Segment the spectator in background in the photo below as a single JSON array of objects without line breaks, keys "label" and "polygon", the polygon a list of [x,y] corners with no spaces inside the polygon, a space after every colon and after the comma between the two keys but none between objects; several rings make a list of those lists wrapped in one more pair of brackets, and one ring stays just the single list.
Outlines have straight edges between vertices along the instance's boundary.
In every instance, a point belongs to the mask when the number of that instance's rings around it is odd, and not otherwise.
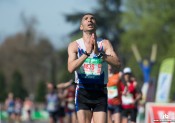
[{"label": "spectator in background", "polygon": [[108,65],[108,82],[107,86],[108,92],[108,123],[119,123],[121,122],[121,118],[122,106],[121,107],[122,102],[121,98],[122,92],[122,88],[124,85],[121,80],[122,74],[122,72],[118,72],[115,68],[110,65]]},{"label": "spectator in background", "polygon": [[46,101],[47,105],[46,108],[49,114],[49,123],[56,123],[58,119],[60,106],[60,102],[56,88],[53,84],[54,83],[49,82],[48,84],[47,82],[47,88],[48,92],[46,96]]},{"label": "spectator in background", "polygon": [[149,89],[149,85],[151,81],[151,71],[154,64],[156,60],[157,50],[157,44],[152,45],[152,49],[150,59],[148,58],[142,59],[141,55],[140,55],[139,51],[136,46],[137,45],[133,44],[132,47],[131,47],[136,59],[136,60],[138,63],[143,74],[143,80],[144,82],[142,88],[142,103],[144,103],[148,100],[146,100],[147,98],[147,94]]},{"label": "spectator in background", "polygon": [[[137,111],[137,105],[139,100],[140,100],[142,96],[141,91],[138,87],[137,85],[137,81],[135,79],[132,74],[131,68],[127,67],[125,69],[124,67],[123,74],[124,80],[127,87],[127,91],[126,92],[123,96],[122,94],[122,109],[123,107],[122,116],[122,123],[128,123],[128,118],[130,115],[130,119],[131,123],[136,123]],[[124,91],[124,88],[123,89]]]},{"label": "spectator in background", "polygon": [[5,108],[8,114],[8,119],[9,123],[12,123],[10,122],[15,121],[15,103],[14,96],[12,92],[11,92],[7,94],[9,95],[8,96],[6,100],[5,101]]}]

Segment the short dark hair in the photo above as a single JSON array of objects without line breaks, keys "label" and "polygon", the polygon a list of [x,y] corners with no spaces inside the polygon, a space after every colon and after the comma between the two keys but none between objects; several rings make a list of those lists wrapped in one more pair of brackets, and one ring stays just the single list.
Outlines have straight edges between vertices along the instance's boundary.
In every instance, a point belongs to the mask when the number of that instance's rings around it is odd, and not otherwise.
[{"label": "short dark hair", "polygon": [[82,22],[83,17],[87,15],[91,15],[95,18],[95,22],[96,20],[95,15],[91,13],[84,13],[86,14],[82,14],[81,19],[80,23],[81,22]]}]

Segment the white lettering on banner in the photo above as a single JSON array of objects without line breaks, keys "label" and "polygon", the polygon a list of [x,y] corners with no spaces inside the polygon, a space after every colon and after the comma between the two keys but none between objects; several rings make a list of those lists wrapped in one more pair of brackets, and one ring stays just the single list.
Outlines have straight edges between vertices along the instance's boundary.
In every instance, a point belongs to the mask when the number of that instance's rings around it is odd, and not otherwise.
[{"label": "white lettering on banner", "polygon": [[158,111],[159,118],[162,119],[162,118],[165,119],[173,119],[174,121],[175,117],[175,112],[173,111],[169,111],[166,113],[163,111]]},{"label": "white lettering on banner", "polygon": [[163,118],[162,116],[163,119],[168,119],[168,117],[169,119],[168,114],[163,114]]},{"label": "white lettering on banner", "polygon": [[161,123],[166,122],[175,122],[175,112],[171,111],[169,111],[166,113],[163,111],[158,111],[158,113],[159,119],[154,119],[154,122],[163,122]]},{"label": "white lettering on banner", "polygon": [[175,123],[175,103],[147,103],[146,106],[146,110],[145,123],[155,123],[153,122],[158,123]]}]

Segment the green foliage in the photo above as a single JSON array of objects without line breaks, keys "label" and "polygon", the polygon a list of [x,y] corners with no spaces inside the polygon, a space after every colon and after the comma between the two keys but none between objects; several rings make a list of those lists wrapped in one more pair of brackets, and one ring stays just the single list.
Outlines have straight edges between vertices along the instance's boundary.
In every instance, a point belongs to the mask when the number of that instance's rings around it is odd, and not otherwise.
[{"label": "green foliage", "polygon": [[[139,50],[142,57],[142,58],[149,57],[150,57],[150,54],[151,48],[153,44],[157,44],[158,46],[158,53],[156,62],[154,66],[153,67],[151,75],[152,77],[157,78],[158,76],[159,68],[161,63],[163,59],[171,57],[175,57],[174,53],[175,51],[175,35],[174,37],[175,29],[174,31],[175,25],[175,15],[174,17],[175,9],[174,10],[175,3],[171,0],[141,0],[143,1],[137,0],[126,0],[123,5],[123,7],[122,20],[120,25],[121,27],[124,31],[122,35],[121,36],[121,44],[120,49],[123,54],[127,54],[124,56],[125,62],[126,60],[126,65],[130,66],[134,69],[134,73],[137,73],[137,76],[142,76],[142,74],[138,67],[135,67],[139,65],[133,60],[135,59],[131,51],[131,47],[132,43],[137,45]],[[175,88],[171,88],[171,95],[174,91],[175,93]],[[173,79],[173,82],[175,82],[175,79]]]},{"label": "green foliage", "polygon": [[134,43],[138,45],[141,50],[141,53],[145,55],[149,55],[148,48],[154,43],[158,44],[159,52],[160,54],[163,53],[160,57],[164,57],[162,55],[167,53],[167,49],[173,41],[174,35],[174,31],[173,27],[175,26],[174,22],[175,18],[173,13],[175,12],[172,5],[171,0],[164,1],[164,0],[157,1],[146,0],[142,1],[136,0],[131,1],[127,0],[127,1],[124,5],[127,9],[123,12],[122,17],[121,26],[124,30],[125,31],[121,37],[122,41],[122,44],[125,44],[125,46],[129,46],[127,48],[123,47],[122,50],[125,51],[130,50],[130,45]]},{"label": "green foliage", "polygon": [[60,71],[57,73],[57,78],[58,82],[56,83],[65,82],[73,78],[74,75],[69,73],[68,70],[67,66],[67,62],[68,56],[67,49],[62,49],[64,50],[59,50],[57,53],[58,57],[57,62],[57,67],[59,68],[56,68]]},{"label": "green foliage", "polygon": [[36,92],[35,101],[40,102],[44,102],[45,100],[45,98],[47,91],[46,92],[47,88],[46,90],[46,85],[45,81],[40,81],[37,86]]},{"label": "green foliage", "polygon": [[0,102],[4,102],[7,95],[7,88],[5,78],[4,73],[0,72]]},{"label": "green foliage", "polygon": [[[22,24],[24,24],[24,30],[20,32],[15,32],[17,33],[6,38],[2,42],[0,46],[0,67],[6,78],[6,82],[8,86],[11,81],[12,75],[15,70],[19,70],[22,75],[23,83],[26,88],[27,86],[27,91],[31,94],[36,90],[36,86],[39,81],[39,80],[43,80],[47,81],[48,80],[53,79],[51,71],[58,72],[53,70],[51,61],[54,53],[56,53],[56,52],[50,40],[44,35],[40,35],[38,31],[36,30],[35,26],[37,23],[36,18],[26,18],[23,14],[22,17]],[[58,61],[53,61],[56,62]]]},{"label": "green foliage", "polygon": [[23,85],[23,81],[21,73],[17,71],[15,71],[12,76],[12,81],[10,91],[13,92],[15,97],[18,97],[22,99],[26,99],[24,98],[28,96],[28,92],[27,91],[24,87]]}]

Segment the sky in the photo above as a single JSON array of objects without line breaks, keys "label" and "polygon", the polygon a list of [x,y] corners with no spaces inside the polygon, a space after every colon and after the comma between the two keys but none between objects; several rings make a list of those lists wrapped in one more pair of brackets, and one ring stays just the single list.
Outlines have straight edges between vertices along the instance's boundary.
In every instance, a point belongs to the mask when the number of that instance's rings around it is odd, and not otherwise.
[{"label": "sky", "polygon": [[68,45],[64,42],[70,42],[68,41],[69,39],[65,37],[73,30],[74,30],[77,25],[76,26],[71,23],[66,22],[65,19],[64,15],[79,12],[91,12],[96,8],[98,7],[97,0],[0,0],[0,42],[4,41],[5,37],[12,35],[14,35],[18,32],[24,31],[24,27],[21,20],[21,13],[25,13],[24,14],[26,18],[30,18],[34,17],[36,18],[38,22],[36,25],[36,30],[43,35],[47,37],[51,40],[51,42],[55,48],[59,48]]}]

